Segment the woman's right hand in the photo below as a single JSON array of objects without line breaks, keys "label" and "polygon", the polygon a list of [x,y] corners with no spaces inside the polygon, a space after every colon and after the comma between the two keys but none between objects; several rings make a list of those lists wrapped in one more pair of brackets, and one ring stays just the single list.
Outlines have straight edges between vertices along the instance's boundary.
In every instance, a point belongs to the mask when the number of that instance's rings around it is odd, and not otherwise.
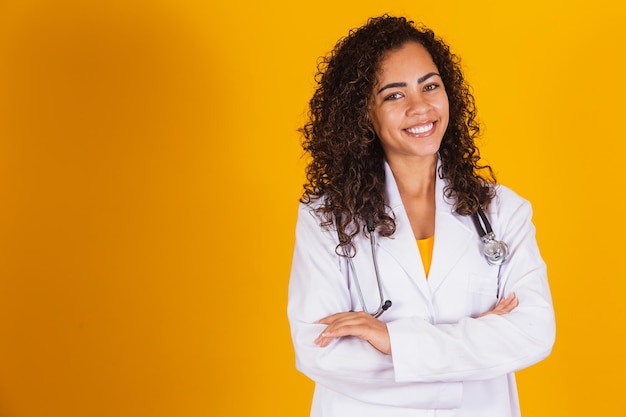
[{"label": "woman's right hand", "polygon": [[519,305],[519,301],[514,292],[507,297],[500,300],[495,307],[491,310],[481,314],[479,317],[482,317],[490,314],[503,315],[509,313]]}]

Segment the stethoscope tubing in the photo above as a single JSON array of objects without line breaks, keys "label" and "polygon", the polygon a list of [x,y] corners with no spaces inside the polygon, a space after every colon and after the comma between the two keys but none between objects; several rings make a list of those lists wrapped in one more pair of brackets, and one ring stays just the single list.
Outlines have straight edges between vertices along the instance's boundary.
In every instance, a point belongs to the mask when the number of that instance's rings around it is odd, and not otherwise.
[{"label": "stethoscope tubing", "polygon": [[346,255],[355,284],[356,285],[357,293],[363,311],[371,315],[375,318],[377,318],[385,312],[392,304],[390,300],[385,300],[382,287],[382,283],[380,276],[377,259],[375,229],[370,230],[368,226],[369,237],[372,257],[379,295],[380,303],[376,311],[372,312],[368,311],[364,299],[362,290],[360,286],[355,266],[351,257],[347,255],[347,251],[344,247],[344,252]]},{"label": "stethoscope tubing", "polygon": [[509,253],[508,245],[504,242],[495,239],[495,234],[492,229],[491,225],[482,207],[479,207],[476,213],[472,217],[474,224],[483,244],[483,255],[489,264],[498,266],[504,263]]},{"label": "stethoscope tubing", "polygon": [[[348,260],[349,268],[355,284],[359,300],[362,310],[376,318],[380,317],[393,303],[389,300],[385,300],[377,260],[376,237],[374,222],[372,218],[367,218],[367,227],[370,243],[372,257],[379,295],[380,302],[376,311],[371,312],[367,309],[359,281],[354,263],[346,247],[343,248],[344,254]],[[474,223],[480,238],[483,243],[483,255],[490,265],[500,266],[505,261],[509,253],[508,246],[503,242],[496,239],[490,223],[486,215],[480,206],[477,211],[472,217]]]}]

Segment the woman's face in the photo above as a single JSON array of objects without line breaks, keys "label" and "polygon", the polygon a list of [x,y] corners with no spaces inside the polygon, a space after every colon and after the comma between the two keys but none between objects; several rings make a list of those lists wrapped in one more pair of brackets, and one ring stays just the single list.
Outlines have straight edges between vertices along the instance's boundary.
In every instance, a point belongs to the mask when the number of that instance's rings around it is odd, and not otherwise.
[{"label": "woman's face", "polygon": [[416,42],[408,42],[399,49],[391,50],[383,56],[377,81],[373,88],[369,109],[369,115],[376,133],[380,139],[387,159],[391,162],[398,158],[434,158],[438,151],[449,120],[449,107],[448,98],[442,80],[430,55],[422,45]]}]

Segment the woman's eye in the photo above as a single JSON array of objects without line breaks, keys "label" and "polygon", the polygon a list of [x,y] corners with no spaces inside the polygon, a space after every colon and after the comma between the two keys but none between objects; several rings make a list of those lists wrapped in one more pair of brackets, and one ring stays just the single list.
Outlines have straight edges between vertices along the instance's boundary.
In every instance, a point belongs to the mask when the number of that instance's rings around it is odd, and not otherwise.
[{"label": "woman's eye", "polygon": [[385,97],[384,101],[391,101],[396,100],[402,97],[402,94],[398,92],[399,93],[393,93]]},{"label": "woman's eye", "polygon": [[438,85],[440,84],[433,83],[425,85],[424,90],[425,91],[431,91],[436,89],[440,86]]}]

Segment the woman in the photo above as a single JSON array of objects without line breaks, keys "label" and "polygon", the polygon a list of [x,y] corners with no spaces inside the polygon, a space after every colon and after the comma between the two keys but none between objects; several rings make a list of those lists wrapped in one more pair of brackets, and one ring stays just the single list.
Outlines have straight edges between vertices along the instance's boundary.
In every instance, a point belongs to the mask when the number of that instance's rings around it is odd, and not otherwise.
[{"label": "woman", "polygon": [[[371,20],[341,40],[318,68],[318,87],[310,103],[310,119],[303,129],[304,148],[311,156],[296,229],[296,240],[289,291],[288,311],[298,369],[317,383],[310,416],[412,416],[449,416],[503,417],[520,415],[514,372],[544,359],[550,352],[555,338],[555,323],[544,263],[537,247],[529,203],[504,186],[497,185],[491,168],[481,163],[475,139],[479,132],[473,98],[463,77],[458,58],[430,30],[400,17],[383,16]],[[489,228],[509,247],[498,244]]]}]

